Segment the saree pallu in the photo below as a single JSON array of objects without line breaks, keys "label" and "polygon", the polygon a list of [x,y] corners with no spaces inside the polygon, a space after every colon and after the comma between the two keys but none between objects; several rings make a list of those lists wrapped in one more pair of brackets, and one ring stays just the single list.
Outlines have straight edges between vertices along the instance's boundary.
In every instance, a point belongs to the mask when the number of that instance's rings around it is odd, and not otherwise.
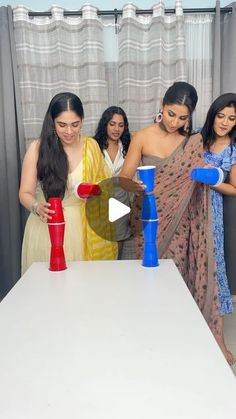
[{"label": "saree pallu", "polygon": [[[219,314],[218,291],[216,268],[214,255],[212,221],[209,186],[191,181],[190,174],[192,167],[204,167],[202,137],[197,133],[186,140],[168,157],[163,159],[156,156],[143,156],[142,165],[156,165],[155,187],[154,191],[159,215],[159,224],[157,244],[160,258],[169,258],[173,259],[202,313],[216,338],[220,338],[222,331],[222,319]],[[131,221],[135,239],[136,256],[142,259],[143,249],[143,237],[140,217],[141,211],[142,197],[137,197],[132,208]]]}]

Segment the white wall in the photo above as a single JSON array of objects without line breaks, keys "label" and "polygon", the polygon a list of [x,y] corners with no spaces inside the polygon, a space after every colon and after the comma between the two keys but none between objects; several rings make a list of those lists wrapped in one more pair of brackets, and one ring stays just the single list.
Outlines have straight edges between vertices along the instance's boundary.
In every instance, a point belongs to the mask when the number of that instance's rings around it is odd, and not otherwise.
[{"label": "white wall", "polygon": [[[116,8],[120,10],[124,4],[131,3],[135,4],[138,8],[143,9],[148,9],[159,2],[158,0],[135,0],[131,1],[119,0],[88,0],[90,1],[82,0],[39,0],[0,0],[0,6],[5,6],[9,5],[13,7],[22,4],[32,10],[37,11],[47,11],[54,4],[61,6],[69,10],[79,10],[84,3],[89,3],[97,7],[101,10],[112,10]],[[183,8],[215,7],[216,0],[183,0]],[[164,2],[166,8],[174,8],[175,4],[175,0],[165,0]],[[221,0],[220,2],[221,8],[231,3],[231,0]]]}]

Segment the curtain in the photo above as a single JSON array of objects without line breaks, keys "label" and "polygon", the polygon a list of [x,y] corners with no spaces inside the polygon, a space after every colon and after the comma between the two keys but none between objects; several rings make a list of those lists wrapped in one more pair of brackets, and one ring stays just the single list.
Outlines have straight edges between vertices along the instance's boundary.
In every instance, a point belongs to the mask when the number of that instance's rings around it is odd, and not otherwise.
[{"label": "curtain", "polygon": [[[236,35],[236,2],[229,4],[233,9],[232,13],[220,15],[220,2],[217,0],[216,9],[217,7],[216,13],[214,33],[215,37],[214,42],[214,64],[213,68],[214,86],[214,98],[223,93],[232,92],[236,93],[236,78],[235,74],[236,62],[236,49],[235,45]],[[231,293],[236,295],[236,260],[235,256],[236,246],[236,197],[224,196],[224,227],[225,249],[225,253],[226,267]]]},{"label": "curtain", "polygon": [[83,130],[85,134],[93,135],[101,114],[108,103],[108,91],[105,76],[103,39],[103,28],[102,23],[97,14],[97,9],[90,5],[84,5],[82,9],[82,17],[64,17],[63,8],[55,6],[51,8],[52,17],[38,17],[30,18],[26,7],[20,6],[14,9],[14,30],[16,46],[20,88],[22,101],[25,135],[28,140],[39,136],[44,116],[51,98],[58,92],[71,91],[80,97],[84,106],[85,116]]},{"label": "curtain", "polygon": [[0,231],[0,296],[2,299],[20,277],[20,264],[21,246],[24,223],[24,213],[19,203],[18,194],[21,162],[24,152],[24,137],[22,121],[22,115],[19,94],[16,63],[15,59],[16,55],[14,40],[13,29],[12,11],[10,7],[2,7],[0,9],[0,124],[1,128],[0,133],[0,219],[1,226]]},{"label": "curtain", "polygon": [[187,81],[192,84],[196,88],[198,95],[198,103],[195,111],[193,115],[193,124],[195,128],[201,128],[205,120],[206,114],[212,101],[212,64],[213,60],[212,53],[212,41],[213,43],[212,28],[214,18],[214,14],[194,14],[185,16],[185,30],[186,50],[187,72]]},{"label": "curtain", "polygon": [[123,7],[123,16],[120,22],[119,43],[119,102],[126,112],[131,123],[132,130],[135,130],[153,122],[154,118],[159,111],[160,101],[168,87],[175,81],[187,81],[185,51],[184,28],[184,21],[181,1],[176,1],[176,9],[174,15],[166,15],[164,9],[164,2],[161,1],[153,7],[153,14],[148,16],[135,14],[136,8],[132,3]]},{"label": "curtain", "polygon": [[223,93],[232,92],[236,92],[236,79],[235,75],[236,61],[236,50],[235,46],[236,34],[236,2],[229,4],[233,9],[232,13],[220,14],[220,2],[216,1],[216,11],[214,31],[214,62],[213,66],[214,88],[214,98]]}]

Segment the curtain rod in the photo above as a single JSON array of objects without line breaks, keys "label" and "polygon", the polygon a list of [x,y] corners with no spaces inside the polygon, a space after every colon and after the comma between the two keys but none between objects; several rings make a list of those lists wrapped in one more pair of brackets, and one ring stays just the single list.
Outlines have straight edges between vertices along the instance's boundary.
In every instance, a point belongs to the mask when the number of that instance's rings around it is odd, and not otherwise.
[{"label": "curtain rod", "polygon": [[[216,8],[188,8],[184,9],[183,8],[183,13],[214,13],[216,12]],[[123,14],[123,10],[113,9],[115,10],[97,10],[97,15],[100,16],[106,16],[113,15],[115,16],[115,20],[117,20],[118,15],[122,15]],[[52,15],[51,11],[41,12],[33,11],[29,11],[28,13],[29,17],[43,16],[47,16],[51,17]],[[82,11],[73,11],[65,10],[63,13],[64,16],[82,16]],[[146,14],[151,14],[153,13],[153,9],[146,9],[140,10],[142,9],[137,9],[136,12],[137,15]],[[231,7],[223,7],[225,8],[220,8],[220,12],[223,13],[231,13],[233,8]],[[175,13],[175,9],[165,9],[165,13],[168,14],[173,14]]]}]

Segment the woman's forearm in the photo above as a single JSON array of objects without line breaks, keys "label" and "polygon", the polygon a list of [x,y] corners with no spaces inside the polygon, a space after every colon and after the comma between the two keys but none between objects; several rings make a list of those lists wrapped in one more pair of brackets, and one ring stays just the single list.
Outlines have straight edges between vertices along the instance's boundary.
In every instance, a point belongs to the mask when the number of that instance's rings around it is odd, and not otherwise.
[{"label": "woman's forearm", "polygon": [[236,188],[232,185],[228,183],[222,183],[218,186],[214,187],[211,188],[225,195],[227,195],[236,196]]},{"label": "woman's forearm", "polygon": [[19,198],[21,203],[27,210],[32,212],[36,214],[37,214],[37,208],[39,203],[38,202],[35,197],[32,193],[25,192],[21,192],[20,190],[19,194]]}]

